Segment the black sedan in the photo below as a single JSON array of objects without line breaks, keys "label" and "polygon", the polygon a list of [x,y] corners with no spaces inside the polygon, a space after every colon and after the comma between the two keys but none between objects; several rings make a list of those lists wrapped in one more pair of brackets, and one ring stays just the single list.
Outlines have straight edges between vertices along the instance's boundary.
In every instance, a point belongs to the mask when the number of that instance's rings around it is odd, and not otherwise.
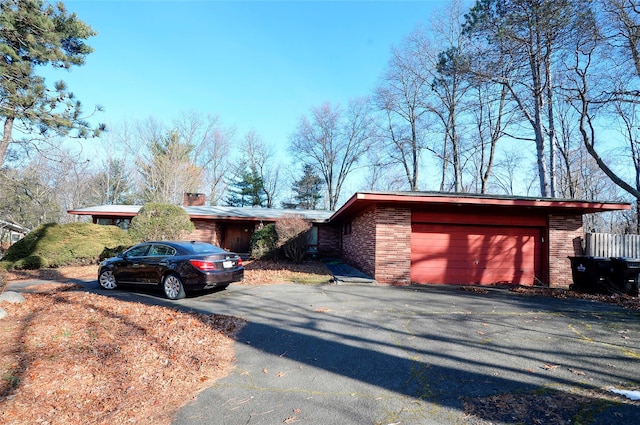
[{"label": "black sedan", "polygon": [[241,259],[238,255],[211,244],[202,242],[156,241],[138,244],[128,249],[116,257],[107,259],[101,262],[98,274],[98,282],[103,289],[116,289],[120,284],[143,285],[160,285],[168,298],[173,300],[185,297],[185,291],[200,290],[227,286],[232,282],[244,280],[244,270]]}]

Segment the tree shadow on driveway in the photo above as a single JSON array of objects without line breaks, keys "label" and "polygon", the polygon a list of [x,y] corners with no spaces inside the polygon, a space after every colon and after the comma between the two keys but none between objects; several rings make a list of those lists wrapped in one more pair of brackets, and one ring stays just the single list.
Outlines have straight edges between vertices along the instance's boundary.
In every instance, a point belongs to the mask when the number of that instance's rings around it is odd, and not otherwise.
[{"label": "tree shadow on driveway", "polygon": [[175,423],[188,425],[190,418],[209,418],[210,423],[281,423],[288,418],[307,419],[314,423],[568,423],[636,423],[640,410],[639,404],[608,394],[605,387],[636,387],[640,355],[638,314],[599,303],[517,296],[503,292],[472,294],[449,288],[405,288],[358,286],[323,286],[282,285],[278,287],[243,288],[193,302],[192,308],[243,317],[249,322],[237,337],[238,369],[181,411]]},{"label": "tree shadow on driveway", "polygon": [[391,424],[458,423],[472,424],[507,423],[536,424],[540,423],[635,424],[640,414],[640,405],[606,391],[610,387],[637,389],[639,385],[637,371],[640,364],[640,314],[599,302],[520,295],[492,288],[487,294],[465,292],[453,287],[382,287],[366,285],[325,286],[279,285],[256,287],[233,285],[228,289],[178,301],[165,300],[159,291],[100,291],[95,283],[85,283],[86,289],[125,300],[205,313],[214,313],[242,317],[249,322],[238,335],[236,371],[210,388],[177,414],[174,424],[292,423],[299,421],[328,424],[361,423]]}]

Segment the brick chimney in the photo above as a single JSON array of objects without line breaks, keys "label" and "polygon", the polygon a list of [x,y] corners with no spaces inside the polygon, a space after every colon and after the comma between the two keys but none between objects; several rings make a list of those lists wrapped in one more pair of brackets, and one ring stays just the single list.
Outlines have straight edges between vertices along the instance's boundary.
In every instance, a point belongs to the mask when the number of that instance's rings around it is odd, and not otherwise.
[{"label": "brick chimney", "polygon": [[204,206],[205,204],[205,194],[201,193],[184,193],[183,202],[183,206],[187,207],[192,206]]}]

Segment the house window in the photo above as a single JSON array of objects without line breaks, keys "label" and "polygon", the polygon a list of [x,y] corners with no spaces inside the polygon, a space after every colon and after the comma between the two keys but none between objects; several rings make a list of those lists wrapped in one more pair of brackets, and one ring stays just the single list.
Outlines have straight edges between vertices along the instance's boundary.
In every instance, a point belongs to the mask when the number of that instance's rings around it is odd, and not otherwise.
[{"label": "house window", "polygon": [[126,231],[128,230],[131,222],[131,219],[127,218],[118,218],[120,219],[116,219],[114,224],[122,229]]},{"label": "house window", "polygon": [[131,222],[131,218],[96,218],[96,224],[103,225],[113,225],[117,226],[126,231],[129,227]]},{"label": "house window", "polygon": [[316,254],[318,251],[318,227],[316,226],[312,226],[307,235],[307,252],[309,253]]}]

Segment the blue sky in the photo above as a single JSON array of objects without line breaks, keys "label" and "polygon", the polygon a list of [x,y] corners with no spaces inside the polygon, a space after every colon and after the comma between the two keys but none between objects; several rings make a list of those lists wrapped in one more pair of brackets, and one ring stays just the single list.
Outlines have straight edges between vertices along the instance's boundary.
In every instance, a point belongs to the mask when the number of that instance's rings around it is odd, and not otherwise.
[{"label": "blue sky", "polygon": [[74,12],[100,34],[88,41],[95,50],[87,59],[86,64],[60,76],[88,109],[97,103],[106,109],[96,119],[113,125],[126,119],[144,119],[151,116],[168,123],[181,112],[194,111],[219,115],[224,125],[237,128],[237,138],[254,129],[266,142],[284,150],[299,118],[313,107],[326,102],[345,104],[351,98],[369,95],[378,82],[389,58],[392,45],[396,45],[420,23],[426,24],[434,10],[446,7],[447,1],[100,1],[65,1],[68,10]]}]

